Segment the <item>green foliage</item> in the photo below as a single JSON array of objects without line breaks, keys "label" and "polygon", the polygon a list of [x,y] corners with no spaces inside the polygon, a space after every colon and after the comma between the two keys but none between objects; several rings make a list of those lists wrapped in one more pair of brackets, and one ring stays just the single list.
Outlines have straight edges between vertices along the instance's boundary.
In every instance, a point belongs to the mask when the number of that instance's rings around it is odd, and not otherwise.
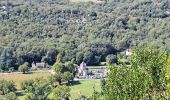
[{"label": "green foliage", "polygon": [[[137,0],[139,1],[131,0],[105,0],[101,3],[97,3],[93,2],[79,3],[70,3],[69,0],[32,0],[31,2],[23,0],[10,0],[9,3],[13,6],[8,9],[1,9],[0,18],[0,47],[7,48],[11,51],[12,56],[16,61],[16,63],[12,63],[12,65],[18,64],[20,65],[28,61],[30,65],[33,62],[37,62],[44,61],[49,65],[53,65],[56,60],[56,55],[59,53],[63,55],[61,61],[71,61],[72,58],[76,59],[76,63],[78,64],[84,60],[87,60],[87,65],[99,65],[100,61],[105,61],[106,56],[110,54],[115,54],[118,50],[122,50],[131,47],[142,47],[147,44],[155,46],[160,50],[164,50],[170,51],[169,27],[170,25],[169,21],[170,17],[170,9],[168,0],[155,1],[149,0]],[[0,2],[3,4],[5,2]],[[44,4],[46,7],[45,9]]]},{"label": "green foliage", "polygon": [[28,80],[21,83],[21,88],[22,90],[26,90],[28,87],[28,86],[32,87],[34,82],[33,80]]},{"label": "green foliage", "polygon": [[32,93],[27,93],[25,96],[24,100],[37,100],[36,95]]},{"label": "green foliage", "polygon": [[49,81],[54,87],[56,84],[57,81],[60,85],[61,84],[62,78],[62,74],[60,73],[55,73],[55,74],[49,77]]},{"label": "green foliage", "polygon": [[27,65],[25,64],[21,65],[20,65],[18,69],[21,73],[22,71],[24,75],[28,70],[29,69]]},{"label": "green foliage", "polygon": [[57,64],[55,63],[52,68],[53,68],[53,70],[57,73],[63,73],[65,70],[65,65],[61,63]]},{"label": "green foliage", "polygon": [[166,54],[154,49],[148,49],[140,48],[134,50],[133,53],[131,61],[132,65],[128,67],[128,66],[123,65],[115,66],[111,66],[109,69],[108,77],[106,80],[106,84],[102,85],[103,87],[103,92],[102,92],[105,99],[109,100],[118,99],[129,99],[133,100],[144,99],[168,99],[167,82],[167,80],[165,76],[166,74],[166,70],[165,70],[167,66],[166,61],[167,63],[167,56]]},{"label": "green foliage", "polygon": [[57,64],[56,62],[53,66],[53,70],[57,73],[63,73],[67,71],[71,73],[74,73],[76,68],[76,67],[73,63],[69,61],[69,62],[64,63],[66,64],[61,63]]},{"label": "green foliage", "polygon": [[112,65],[110,64],[118,63],[118,59],[116,55],[110,54],[112,55],[108,55],[106,58],[106,60],[107,64]]},{"label": "green foliage", "polygon": [[58,86],[58,87],[54,89],[53,94],[53,98],[56,98],[56,100],[69,100],[70,94],[70,88],[68,86],[62,85],[64,86]]},{"label": "green foliage", "polygon": [[26,82],[22,83],[23,89],[27,90],[26,91],[26,98],[25,99],[29,100],[27,99],[34,100],[46,100],[51,91],[51,89],[50,84],[46,81],[48,80],[37,79],[33,81],[32,82],[32,79],[30,83]]},{"label": "green foliage", "polygon": [[2,54],[0,51],[0,71],[8,71],[9,69],[14,67],[15,61],[12,56],[11,52],[6,49],[2,49]]},{"label": "green foliage", "polygon": [[[30,67],[32,62],[38,62],[43,61],[49,65],[53,65],[56,61],[56,55],[60,54],[62,55],[61,62],[70,61],[75,58],[76,63],[79,64],[85,59],[88,65],[99,65],[101,61],[105,61],[106,56],[110,54],[115,54],[117,51],[133,47],[143,47],[147,44],[152,45],[156,47],[160,50],[164,50],[170,51],[169,27],[170,13],[169,1],[167,0],[155,1],[149,0],[137,0],[139,1],[131,0],[104,0],[101,4],[97,4],[89,2],[83,3],[69,3],[69,0],[32,0],[30,4],[28,0],[10,0],[7,6],[8,9],[0,9],[1,13],[0,14],[0,49],[5,48],[8,53],[4,54],[9,57],[1,56],[0,59],[0,67],[1,71],[8,71],[9,67],[14,67],[14,69],[18,69],[18,66],[23,64],[24,62],[28,62]],[[0,50],[0,54],[4,55],[3,50]],[[4,1],[1,1],[2,5],[5,5]],[[45,9],[44,4],[46,7]]]},{"label": "green foliage", "polygon": [[4,100],[19,100],[16,95],[15,92],[10,92],[9,94],[8,92],[6,99]]},{"label": "green foliage", "polygon": [[16,89],[15,86],[14,82],[12,81],[1,80],[0,83],[0,94],[2,95],[6,95],[11,92],[15,92]]},{"label": "green foliage", "polygon": [[60,85],[62,81],[68,81],[69,82],[74,79],[76,66],[72,63],[71,62],[67,62],[64,64],[61,63],[57,64],[57,63],[53,65],[53,69],[55,73],[55,74],[50,77],[49,79],[51,83],[52,84],[56,83],[57,81]]},{"label": "green foliage", "polygon": [[81,52],[80,52],[76,54],[76,62],[79,64],[81,64],[82,60],[83,62],[84,54]]},{"label": "green foliage", "polygon": [[69,81],[74,79],[74,77],[72,73],[68,72],[64,72],[63,77],[62,75],[62,79],[68,81],[69,83]]}]

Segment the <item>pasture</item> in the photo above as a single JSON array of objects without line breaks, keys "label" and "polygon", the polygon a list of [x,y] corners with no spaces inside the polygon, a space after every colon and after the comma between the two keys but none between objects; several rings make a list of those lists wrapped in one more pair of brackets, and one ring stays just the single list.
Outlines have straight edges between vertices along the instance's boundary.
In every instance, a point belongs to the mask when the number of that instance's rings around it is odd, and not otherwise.
[{"label": "pasture", "polygon": [[[100,80],[98,79],[92,79],[88,80],[84,80],[74,81],[70,87],[71,89],[71,93],[70,91],[71,96],[71,100],[75,100],[74,99],[79,97],[80,95],[91,96],[94,91],[94,87],[95,89],[95,91],[99,91],[99,92],[101,91],[100,84]],[[4,74],[0,74],[0,80],[11,80],[15,82],[17,90],[21,90],[20,86],[21,82],[26,81],[24,80],[29,80],[39,78],[46,78],[52,74],[45,72],[34,72],[36,73],[28,74],[18,74],[14,73]],[[24,94],[19,94],[18,96],[20,100],[23,100],[24,96]]]},{"label": "pasture", "polygon": [[82,80],[73,82],[73,84],[74,85],[70,86],[71,90],[71,100],[73,100],[79,96],[81,95],[90,96],[93,94],[94,90],[95,87],[95,91],[100,92],[101,90],[100,84],[100,80],[98,79],[92,79],[90,80]]},{"label": "pasture", "polygon": [[14,81],[17,89],[20,90],[20,85],[23,81],[28,80],[34,79],[33,80],[37,78],[46,78],[52,74],[45,72],[34,72],[36,73],[26,74],[22,74],[14,73],[4,74],[0,74],[0,80],[9,80]]}]

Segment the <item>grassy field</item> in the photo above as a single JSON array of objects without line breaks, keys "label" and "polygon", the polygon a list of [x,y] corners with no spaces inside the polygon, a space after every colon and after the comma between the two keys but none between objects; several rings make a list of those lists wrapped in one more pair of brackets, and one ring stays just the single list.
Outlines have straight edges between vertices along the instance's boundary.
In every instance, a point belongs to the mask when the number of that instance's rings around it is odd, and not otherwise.
[{"label": "grassy field", "polygon": [[[100,80],[94,79],[90,79],[92,80],[84,80],[74,81],[70,87],[71,91],[70,90],[71,98],[69,99],[74,100],[80,96],[81,95],[87,96],[87,97],[92,95],[94,91],[94,88],[92,87],[95,87],[95,91],[100,92],[101,90],[100,84]],[[49,99],[53,99],[52,96],[52,94],[50,94],[49,97]]]},{"label": "grassy field", "polygon": [[[83,95],[87,96],[87,97],[92,95],[94,91],[94,88],[92,87],[95,87],[95,91],[100,92],[101,90],[100,84],[100,80],[94,79],[90,80],[82,80],[73,82],[73,84],[74,85],[70,86],[71,90],[70,95],[71,93],[71,100],[75,100],[77,98],[81,95]],[[24,95],[20,94],[22,95],[19,95],[19,100],[23,100],[24,99]],[[52,99],[51,95],[49,95],[49,99]]]},{"label": "grassy field", "polygon": [[[71,100],[73,100],[82,94],[83,95],[87,96],[91,96],[94,91],[93,87],[95,87],[95,90],[100,92],[101,91],[100,84],[100,80],[92,79],[90,80],[86,80],[74,81],[72,85],[71,87],[70,85],[71,91]],[[22,81],[33,79],[39,78],[43,77],[41,78],[46,78],[52,74],[45,72],[35,72],[37,73],[27,74],[11,74],[13,73],[7,74],[0,74],[0,80],[11,80],[15,82],[16,86],[17,89],[20,90],[20,86],[21,82],[24,82]],[[18,95],[20,100],[23,100],[24,96],[25,95],[19,94],[21,95]]]},{"label": "grassy field", "polygon": [[27,74],[15,74],[11,73],[7,74],[0,74],[0,80],[10,80],[14,81],[17,89],[20,90],[20,86],[21,82],[26,81],[24,80],[29,80],[39,78],[43,77],[41,78],[46,78],[52,74],[45,72],[35,72],[37,73]]},{"label": "grassy field", "polygon": [[91,96],[94,91],[93,87],[95,87],[95,90],[99,92],[101,91],[100,84],[100,80],[93,79],[91,80],[86,80],[76,81],[78,82],[75,81],[73,86],[70,86],[71,90],[71,100],[74,100],[76,98],[81,94],[87,96]]}]

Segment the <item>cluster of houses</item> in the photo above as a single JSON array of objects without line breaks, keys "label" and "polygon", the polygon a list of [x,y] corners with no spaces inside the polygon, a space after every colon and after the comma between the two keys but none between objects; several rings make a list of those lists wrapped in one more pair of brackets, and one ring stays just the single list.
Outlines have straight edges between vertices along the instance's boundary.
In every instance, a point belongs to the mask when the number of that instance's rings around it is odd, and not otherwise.
[{"label": "cluster of houses", "polygon": [[[105,78],[107,75],[107,69],[105,68],[98,69],[93,71],[89,71],[87,67],[87,64],[84,62],[82,62],[77,68],[77,77],[80,78],[85,79],[83,78],[90,79],[98,79]],[[43,62],[39,62],[35,63],[33,61],[32,66],[33,69],[41,68],[45,68],[46,66],[47,65]],[[126,57],[128,57],[132,55],[132,50],[130,49],[128,49],[122,52],[121,53]]]}]

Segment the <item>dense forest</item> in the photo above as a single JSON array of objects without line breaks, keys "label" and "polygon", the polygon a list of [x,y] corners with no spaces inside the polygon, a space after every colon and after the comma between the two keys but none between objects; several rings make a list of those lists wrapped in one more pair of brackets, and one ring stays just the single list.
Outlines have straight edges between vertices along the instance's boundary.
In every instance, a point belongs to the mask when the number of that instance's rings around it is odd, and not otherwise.
[{"label": "dense forest", "polygon": [[31,65],[32,62],[39,62],[44,61],[49,65],[53,65],[58,54],[62,55],[62,61],[71,61],[78,64],[84,60],[89,65],[99,65],[101,61],[105,61],[106,56],[110,54],[114,54],[127,48],[140,47],[148,45],[154,46],[160,50],[165,50],[170,52],[170,11],[169,0],[105,0],[98,2],[72,2],[68,0],[0,0],[0,64],[1,69],[7,70],[12,67],[16,68],[20,65],[27,62]]}]

